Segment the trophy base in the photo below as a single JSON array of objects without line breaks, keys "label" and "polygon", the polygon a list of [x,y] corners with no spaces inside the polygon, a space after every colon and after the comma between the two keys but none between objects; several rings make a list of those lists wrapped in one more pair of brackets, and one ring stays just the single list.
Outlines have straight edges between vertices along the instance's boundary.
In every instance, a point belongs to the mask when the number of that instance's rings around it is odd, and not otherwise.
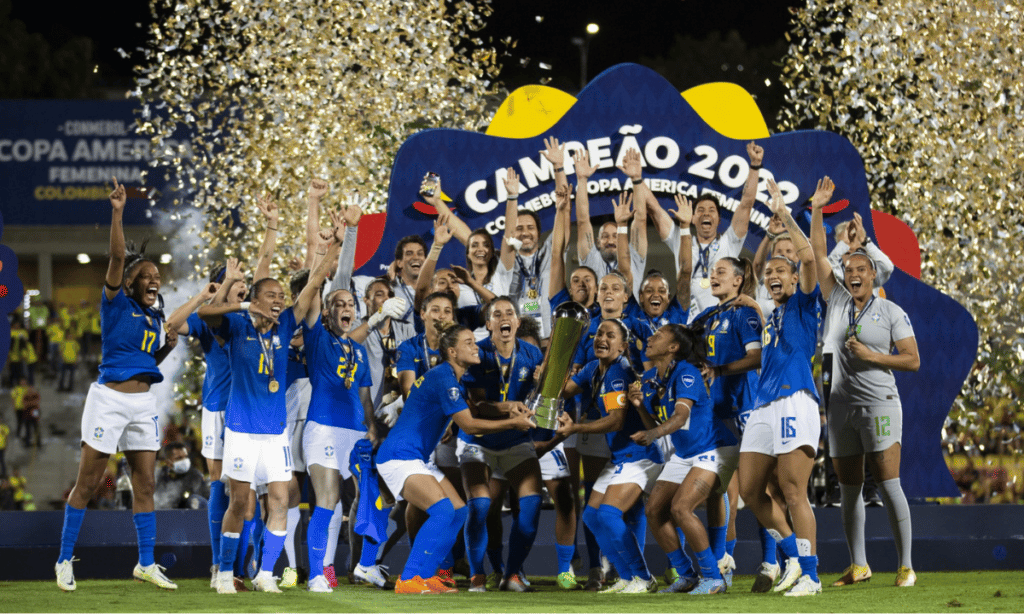
[{"label": "trophy base", "polygon": [[563,403],[562,399],[552,398],[546,398],[538,395],[527,404],[535,413],[533,420],[538,427],[550,430],[557,430],[559,425],[558,420],[558,416],[562,409]]}]

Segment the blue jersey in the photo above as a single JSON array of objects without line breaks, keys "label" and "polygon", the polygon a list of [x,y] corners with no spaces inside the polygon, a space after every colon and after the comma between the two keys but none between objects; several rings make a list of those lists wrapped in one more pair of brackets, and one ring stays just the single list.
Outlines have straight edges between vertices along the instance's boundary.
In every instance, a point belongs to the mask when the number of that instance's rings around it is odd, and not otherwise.
[{"label": "blue jersey", "polygon": [[102,291],[101,308],[102,357],[100,367],[99,384],[125,381],[137,376],[148,376],[153,384],[161,382],[163,377],[157,366],[155,355],[160,346],[159,340],[162,328],[162,318],[156,311],[143,307],[125,295],[123,288],[119,288],[113,299],[108,300],[106,291]]},{"label": "blue jersey", "polygon": [[[481,364],[471,365],[463,380],[467,389],[483,389],[487,401],[524,401],[534,385],[534,371],[543,361],[543,353],[535,346],[522,340],[516,340],[515,350],[509,359],[502,358],[496,351],[492,341],[489,337],[477,343],[480,350]],[[507,449],[519,444],[531,441],[530,433],[516,429],[510,429],[506,431],[479,436],[472,436],[460,431],[459,436],[464,441],[495,450]]]},{"label": "blue jersey", "polygon": [[454,414],[468,409],[465,386],[456,378],[451,364],[446,362],[417,379],[395,425],[390,431],[378,450],[376,460],[378,465],[391,460],[420,460],[426,462],[440,441]]},{"label": "blue jersey", "polygon": [[685,325],[688,318],[688,310],[683,308],[674,297],[663,314],[658,317],[648,316],[639,306],[630,312],[630,316],[637,324],[636,336],[642,343],[640,354],[640,362],[647,361],[646,350],[648,339],[659,329],[663,326],[671,323]]},{"label": "blue jersey", "polygon": [[817,402],[818,397],[812,374],[812,360],[816,352],[817,332],[820,322],[820,290],[817,285],[810,294],[803,293],[798,284],[794,293],[784,305],[775,308],[764,329],[762,336],[762,364],[758,390],[754,406],[759,407],[806,389]]},{"label": "blue jersey", "polygon": [[[472,330],[485,326],[484,325],[481,305],[472,305],[463,307],[457,307],[453,313],[453,321]],[[413,319],[414,331],[418,334],[424,334],[425,330],[425,326],[419,313],[414,311]]]},{"label": "blue jersey", "polygon": [[[291,386],[297,379],[309,378],[309,370],[307,364],[304,341],[299,346],[289,343],[286,383],[286,388]],[[301,326],[295,330],[301,341],[302,331]]]},{"label": "blue jersey", "polygon": [[[749,348],[761,347],[762,327],[759,315],[754,309],[747,307],[728,308],[720,312],[717,306],[708,309],[698,315],[695,321],[702,321],[708,362],[716,366],[728,364],[746,357]],[[715,379],[711,387],[711,397],[718,417],[724,419],[734,418],[744,411],[754,409],[758,383],[758,377],[754,369],[743,373],[723,375]]]},{"label": "blue jersey", "polygon": [[580,397],[588,413],[591,408],[596,409],[600,417],[608,416],[610,411],[625,411],[623,426],[619,431],[606,433],[606,437],[611,453],[612,464],[618,464],[646,459],[659,463],[664,462],[660,450],[656,444],[644,447],[631,440],[630,435],[645,430],[639,414],[626,399],[626,391],[635,378],[625,358],[621,358],[609,366],[603,377],[599,377],[600,361],[595,360],[587,364],[571,378],[581,389]]},{"label": "blue jersey", "polygon": [[721,447],[736,445],[737,441],[721,420],[716,417],[713,406],[700,371],[688,362],[680,361],[673,366],[663,382],[658,379],[656,367],[649,370],[644,374],[644,398],[649,408],[654,410],[660,421],[665,422],[674,414],[677,402],[690,399],[692,404],[687,422],[679,429],[670,435],[677,457],[688,458]]},{"label": "blue jersey", "polygon": [[413,371],[417,378],[422,377],[432,367],[440,363],[441,359],[439,352],[428,347],[424,332],[401,343],[397,349],[396,372]]},{"label": "blue jersey", "polygon": [[[285,398],[285,389],[289,342],[296,327],[294,312],[286,308],[278,317],[279,323],[260,336],[248,313],[230,313],[223,315],[220,327],[214,332],[226,341],[228,348],[232,375],[230,394],[226,408],[225,426],[236,432],[254,434],[280,434],[285,431],[287,418]],[[269,362],[264,354],[264,347],[272,357],[273,375],[271,379]],[[271,381],[276,382],[277,391],[270,392]]]},{"label": "blue jersey", "polygon": [[[645,328],[639,321],[632,317],[624,315],[621,320],[628,330],[631,336],[627,344],[628,355],[635,369],[643,371],[643,349],[646,341]],[[604,320],[599,317],[591,320],[589,329],[578,346],[573,359],[574,364],[584,365],[597,359],[593,351],[593,340],[600,325]]]},{"label": "blue jersey", "polygon": [[[552,312],[560,305],[563,303],[573,301],[567,289],[563,288],[553,297],[549,297],[549,304]],[[591,318],[592,319],[600,317],[600,307],[595,301],[587,310]]]},{"label": "blue jersey", "polygon": [[309,359],[310,379],[312,387],[310,403],[306,419],[319,424],[366,432],[367,428],[364,422],[364,411],[360,396],[360,389],[372,385],[365,347],[358,343],[338,337],[323,326],[322,321],[319,317],[317,321],[311,328],[303,320],[302,327],[306,352]]},{"label": "blue jersey", "polygon": [[231,380],[231,373],[227,348],[219,343],[212,330],[197,314],[193,313],[188,317],[187,322],[189,329],[188,335],[197,338],[203,350],[206,367],[202,391],[202,406],[209,411],[224,411],[230,390]]}]

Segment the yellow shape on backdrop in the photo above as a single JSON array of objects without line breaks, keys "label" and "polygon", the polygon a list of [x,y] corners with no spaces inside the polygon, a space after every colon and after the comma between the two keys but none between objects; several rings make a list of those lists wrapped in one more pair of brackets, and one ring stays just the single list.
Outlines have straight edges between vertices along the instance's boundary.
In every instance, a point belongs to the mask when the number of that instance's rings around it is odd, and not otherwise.
[{"label": "yellow shape on backdrop", "polygon": [[734,139],[747,140],[766,138],[770,136],[766,123],[754,100],[748,92],[740,86],[732,83],[719,82],[701,85],[689,89],[682,93],[683,97],[708,125],[724,136]]},{"label": "yellow shape on backdrop", "polygon": [[531,138],[547,132],[575,104],[576,99],[571,95],[551,87],[539,85],[530,85],[518,88],[505,99],[495,114],[486,132],[487,135],[509,138]]}]

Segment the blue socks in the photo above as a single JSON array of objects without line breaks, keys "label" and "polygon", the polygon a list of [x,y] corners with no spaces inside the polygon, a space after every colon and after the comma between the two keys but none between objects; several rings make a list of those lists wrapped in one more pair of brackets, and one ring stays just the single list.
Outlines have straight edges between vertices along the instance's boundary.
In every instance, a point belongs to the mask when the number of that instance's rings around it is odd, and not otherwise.
[{"label": "blue socks", "polygon": [[287,535],[287,531],[273,531],[267,530],[264,535],[260,570],[272,572],[280,556],[284,546],[284,542]]},{"label": "blue socks", "polygon": [[519,497],[519,512],[512,524],[510,536],[510,543],[508,565],[505,572],[506,576],[522,572],[521,568],[533,545],[537,532],[542,499],[539,494]]},{"label": "blue socks", "polygon": [[646,543],[647,529],[647,521],[642,495],[633,506],[624,515],[624,519],[635,539],[641,552],[643,552]]},{"label": "blue socks", "polygon": [[137,532],[139,559],[139,564],[143,567],[148,567],[154,563],[154,549],[156,538],[156,521],[155,512],[150,512],[146,513],[138,513],[133,515],[133,519]]},{"label": "blue socks", "polygon": [[799,563],[803,574],[809,576],[814,582],[820,582],[817,574],[818,558],[816,555],[810,555],[806,556],[799,556]]},{"label": "blue socks", "polygon": [[[601,567],[601,549],[597,539],[591,527],[585,521],[583,528],[584,533],[585,545],[587,550],[589,566],[591,568]],[[581,504],[584,506],[584,515],[586,514],[587,504],[593,490],[594,482],[583,481],[584,497]]]},{"label": "blue socks", "polygon": [[762,551],[762,561],[772,565],[778,564],[777,557],[777,544],[775,540],[769,533],[767,529],[759,525],[758,530]]},{"label": "blue socks", "polygon": [[710,547],[701,552],[696,553],[700,567],[701,575],[705,578],[709,578],[723,580],[718,565],[717,560],[711,548]]},{"label": "blue socks", "polygon": [[[235,577],[245,577],[245,568],[246,557],[254,529],[254,520],[245,520],[243,523],[243,528],[237,545],[238,549],[237,557],[233,557],[234,563]],[[257,555],[255,550],[253,556]]]},{"label": "blue socks", "polygon": [[368,537],[363,536],[363,543],[361,555],[359,562],[360,565],[366,567],[370,567],[375,565],[379,547],[379,543],[375,542]]},{"label": "blue socks", "polygon": [[725,546],[725,550],[728,555],[733,556],[737,540],[735,539],[726,541]]},{"label": "blue socks", "polygon": [[[468,518],[464,531],[469,565],[472,576],[484,573],[484,555],[487,550],[488,533],[486,521],[491,502],[490,497],[475,497],[467,500]],[[492,568],[499,569],[494,566],[492,559]]]},{"label": "blue socks", "polygon": [[78,509],[66,504],[65,509],[64,521],[61,538],[61,546],[58,563],[69,560],[73,557],[73,552],[84,517],[85,513],[85,509]]},{"label": "blue socks", "polygon": [[309,579],[311,580],[318,576],[323,575],[324,561],[328,537],[328,529],[334,510],[316,506],[310,519],[307,530],[307,544],[309,564]]},{"label": "blue socks", "polygon": [[556,543],[557,556],[558,560],[558,574],[572,570],[571,563],[575,553],[575,545],[568,545],[564,546]]},{"label": "blue socks", "polygon": [[695,578],[697,574],[693,567],[692,562],[688,556],[684,552],[682,548],[673,551],[666,554],[672,567],[678,573],[681,578]]},{"label": "blue socks", "polygon": [[725,540],[727,529],[726,525],[719,527],[708,527],[708,533],[710,546],[716,560],[720,560],[724,557],[726,549]]},{"label": "blue socks", "polygon": [[219,570],[222,572],[230,572],[234,573],[234,568],[239,549],[240,534],[236,533],[224,532],[221,537],[221,549]]},{"label": "blue socks", "polygon": [[220,555],[220,545],[222,528],[222,521],[228,506],[229,498],[225,491],[225,484],[219,480],[213,480],[210,485],[210,497],[208,507],[208,518],[210,530],[212,558],[213,565],[219,565]]},{"label": "blue socks", "polygon": [[417,575],[425,579],[435,575],[440,562],[450,549],[452,542],[445,533],[449,530],[455,519],[455,511],[450,500],[445,498],[438,501],[427,510],[428,518],[417,533],[404,569],[401,575],[401,580],[410,580]]},{"label": "blue socks", "polygon": [[794,533],[779,541],[779,546],[787,558],[795,558],[799,556],[796,540],[796,535]]}]

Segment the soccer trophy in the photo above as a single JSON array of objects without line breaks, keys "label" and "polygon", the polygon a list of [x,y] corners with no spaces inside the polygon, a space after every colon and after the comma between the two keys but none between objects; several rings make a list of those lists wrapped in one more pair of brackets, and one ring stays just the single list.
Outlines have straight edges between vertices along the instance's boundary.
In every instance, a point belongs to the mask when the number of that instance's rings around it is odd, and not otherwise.
[{"label": "soccer trophy", "polygon": [[559,305],[553,312],[553,328],[550,338],[549,348],[542,367],[538,386],[527,402],[527,406],[535,412],[534,420],[538,427],[553,430],[558,429],[558,415],[562,408],[561,392],[571,370],[573,357],[579,344],[590,325],[590,318],[586,308],[576,302],[569,301]]}]

